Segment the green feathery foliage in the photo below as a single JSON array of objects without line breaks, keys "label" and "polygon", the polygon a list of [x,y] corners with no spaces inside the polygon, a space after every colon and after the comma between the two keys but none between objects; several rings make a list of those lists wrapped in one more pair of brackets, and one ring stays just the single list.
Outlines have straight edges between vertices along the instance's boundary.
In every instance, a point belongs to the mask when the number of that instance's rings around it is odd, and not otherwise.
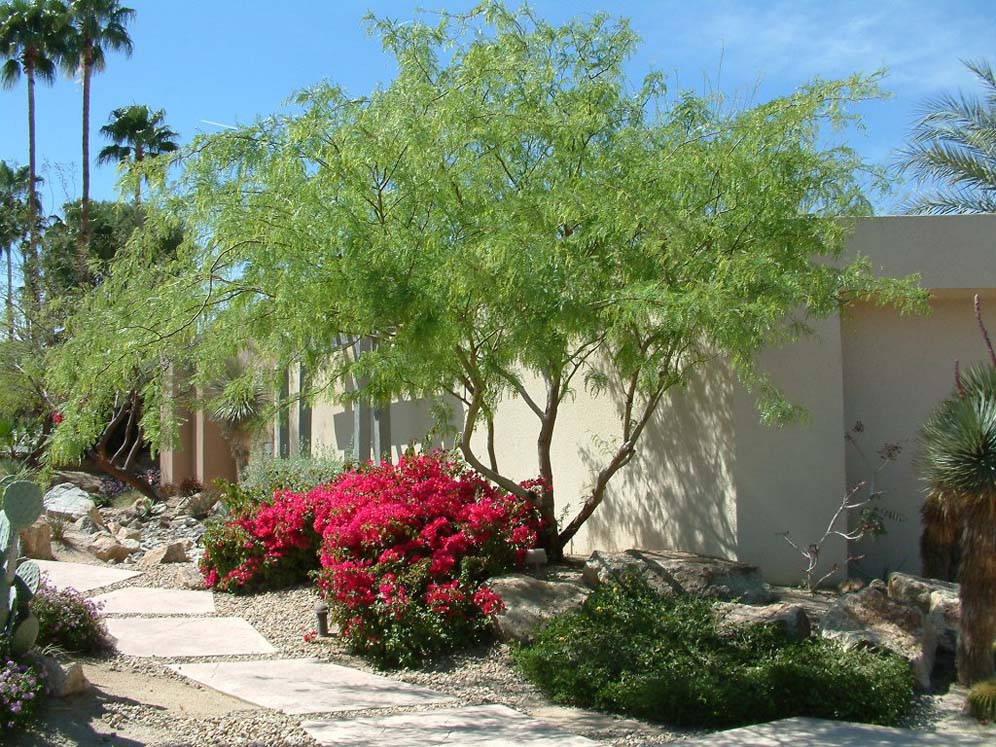
[{"label": "green feathery foliage", "polygon": [[[641,433],[668,389],[682,386],[712,359],[722,355],[757,395],[763,417],[775,421],[795,412],[753,362],[760,348],[806,334],[808,320],[834,314],[848,300],[868,299],[916,310],[924,305],[915,279],[877,278],[866,260],[845,261],[841,252],[854,219],[871,211],[859,185],[866,165],[832,133],[856,121],[850,105],[879,95],[877,76],[805,83],[795,93],[750,107],[666,89],[664,77],[654,71],[635,84],[622,72],[639,41],[627,23],[602,15],[558,26],[490,1],[466,16],[441,15],[437,24],[369,21],[398,66],[395,80],[360,97],[326,82],[297,95],[290,112],[192,142],[176,180],[153,194],[158,211],[70,325],[71,337],[53,365],[52,386],[68,394],[64,421],[53,438],[54,454],[69,458],[93,437],[96,411],[135,369],[195,371],[190,386],[208,384],[251,339],[258,367],[268,372],[299,364],[323,373],[315,387],[365,382],[352,396],[381,401],[397,396],[428,397],[460,406],[463,418],[460,445],[467,462],[503,487],[522,496],[526,491],[475,453],[470,433],[486,424],[502,399],[522,396],[537,417],[537,440],[552,440],[558,405],[583,387],[624,401],[618,439],[597,471],[584,510],[549,543],[563,545],[597,505],[610,478],[632,458]],[[146,252],[148,239],[177,221],[191,229],[173,262],[153,262]],[[142,392],[146,433],[169,439],[172,422],[160,420],[164,372]],[[551,532],[557,530],[552,471],[539,464],[546,486],[538,500]],[[141,170],[162,185],[168,158]],[[348,354],[361,339],[374,342],[359,356]]]}]

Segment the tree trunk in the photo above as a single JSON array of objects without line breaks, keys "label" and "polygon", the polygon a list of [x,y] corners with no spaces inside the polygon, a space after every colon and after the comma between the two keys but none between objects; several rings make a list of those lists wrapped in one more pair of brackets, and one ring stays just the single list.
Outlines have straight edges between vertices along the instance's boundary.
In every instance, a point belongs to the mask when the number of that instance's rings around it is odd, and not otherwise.
[{"label": "tree trunk", "polygon": [[959,571],[961,616],[956,663],[959,683],[967,686],[994,676],[994,660],[993,645],[996,638],[996,495],[977,497],[965,513],[962,530],[962,557]]},{"label": "tree trunk", "polygon": [[[141,203],[141,176],[139,173],[135,186],[135,202],[137,219],[140,225],[142,224]],[[136,144],[134,151],[135,155],[135,163],[140,164],[144,159],[144,152],[141,145]]]},{"label": "tree trunk", "polygon": [[90,88],[92,71],[91,54],[88,48],[88,40],[84,39],[84,47],[82,91],[83,104],[82,115],[82,187],[80,233],[78,239],[76,261],[77,283],[81,285],[86,284],[89,280],[88,262],[90,237],[89,206],[90,180],[90,154],[89,131],[90,109]]},{"label": "tree trunk", "polygon": [[29,187],[28,191],[29,209],[29,234],[28,249],[24,263],[24,281],[29,303],[35,308],[40,304],[40,292],[38,276],[38,235],[39,209],[36,187],[37,176],[36,171],[35,95],[35,82],[33,65],[27,64],[26,69],[28,96],[29,158]]},{"label": "tree trunk", "polygon": [[13,243],[7,249],[7,280],[6,303],[7,322],[9,335],[9,339],[13,340],[15,332],[14,325],[13,283],[13,262],[12,257]]},{"label": "tree trunk", "polygon": [[543,524],[541,535],[541,543],[551,560],[560,560],[563,556],[563,545],[558,540],[558,527],[555,509],[554,477],[551,454],[552,443],[560,401],[560,377],[556,376],[547,381],[547,400],[537,441],[537,458],[541,482],[537,505]]},{"label": "tree trunk", "polygon": [[922,530],[920,541],[920,546],[922,565],[922,574],[926,577],[955,582],[958,573],[960,542],[959,536],[960,530],[959,523],[948,501],[941,497],[930,495],[925,499],[921,508]]},{"label": "tree trunk", "polygon": [[121,469],[116,466],[103,454],[95,450],[92,452],[92,456],[100,469],[112,477],[119,480],[154,501],[159,500],[159,496],[155,489],[146,481],[132,473]]}]

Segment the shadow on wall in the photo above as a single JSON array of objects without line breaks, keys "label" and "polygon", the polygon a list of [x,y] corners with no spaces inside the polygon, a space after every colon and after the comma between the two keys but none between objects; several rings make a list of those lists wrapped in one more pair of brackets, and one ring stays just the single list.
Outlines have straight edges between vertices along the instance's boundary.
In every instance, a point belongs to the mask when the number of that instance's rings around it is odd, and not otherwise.
[{"label": "shadow on wall", "polygon": [[[587,535],[574,543],[578,553],[598,549],[621,550],[629,547],[678,550],[733,558],[737,557],[736,496],[734,478],[733,418],[730,405],[734,387],[734,375],[719,363],[702,368],[684,389],[675,389],[661,404],[637,444],[637,456],[612,479],[603,502],[587,522]],[[594,475],[610,458],[600,448],[581,446],[581,459]],[[622,416],[624,399],[620,386],[605,393],[616,403],[618,416]]]},{"label": "shadow on wall", "polygon": [[[399,458],[410,444],[422,445],[429,434],[434,434],[428,445],[431,449],[442,448],[450,449],[454,447],[456,438],[453,428],[440,428],[435,420],[431,401],[419,399],[393,402],[390,407],[390,445],[393,460]],[[350,452],[356,440],[354,432],[354,409],[356,405],[351,403],[345,406],[344,410],[333,415],[333,425],[336,448],[346,453]],[[447,398],[446,403],[451,412],[450,425],[463,422],[464,412],[463,404],[454,398]],[[363,418],[360,436],[361,443],[370,443],[371,433],[370,417]],[[361,413],[370,413],[365,405]]]}]

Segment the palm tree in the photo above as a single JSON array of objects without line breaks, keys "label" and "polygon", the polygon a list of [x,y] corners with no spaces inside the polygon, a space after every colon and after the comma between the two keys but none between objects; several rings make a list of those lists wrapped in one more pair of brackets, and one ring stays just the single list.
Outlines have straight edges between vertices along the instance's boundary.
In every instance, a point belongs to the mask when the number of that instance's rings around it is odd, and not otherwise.
[{"label": "palm tree", "polygon": [[106,64],[106,51],[123,51],[129,56],[134,48],[126,27],[136,14],[133,9],[121,6],[118,0],[71,0],[68,10],[70,27],[72,31],[70,49],[64,60],[64,65],[70,73],[79,72],[82,78],[82,172],[81,227],[76,256],[78,277],[86,279],[87,246],[90,235],[89,206],[90,178],[90,98],[92,73],[104,71]]},{"label": "palm tree", "polygon": [[35,188],[37,184],[35,118],[35,80],[51,83],[54,79],[57,62],[64,52],[66,20],[65,6],[56,0],[11,0],[0,7],[0,55],[6,59],[0,71],[0,82],[6,88],[13,87],[23,74],[27,81],[29,140],[29,234],[28,251],[25,257],[25,285],[30,299],[37,305],[39,298],[38,265],[38,230],[40,219],[40,203]]},{"label": "palm tree", "polygon": [[[115,143],[104,147],[98,155],[98,163],[118,162],[122,164],[139,164],[145,159],[176,151],[178,146],[175,140],[179,135],[164,124],[165,113],[162,109],[154,111],[144,105],[131,105],[113,110],[109,119],[109,123],[101,128],[101,133]],[[141,176],[135,182],[135,206],[141,206]]]},{"label": "palm tree", "polygon": [[963,64],[981,81],[983,89],[982,97],[946,94],[926,102],[923,114],[913,127],[910,144],[901,154],[900,170],[912,172],[918,184],[939,183],[943,185],[917,199],[908,206],[908,213],[924,214],[996,213],[996,74],[986,61],[968,61]]},{"label": "palm tree", "polygon": [[6,253],[7,284],[6,289],[6,307],[8,330],[13,337],[14,312],[13,291],[13,248],[15,243],[23,237],[25,229],[24,215],[26,207],[30,181],[28,166],[12,167],[4,161],[0,161],[0,254]]},{"label": "palm tree", "polygon": [[993,677],[993,644],[996,639],[996,356],[979,312],[979,301],[976,295],[976,312],[990,358],[988,363],[974,367],[966,377],[956,372],[956,391],[935,409],[920,432],[921,469],[928,486],[930,500],[947,506],[958,522],[961,533],[959,570],[961,619],[957,656],[958,680],[967,685]]}]

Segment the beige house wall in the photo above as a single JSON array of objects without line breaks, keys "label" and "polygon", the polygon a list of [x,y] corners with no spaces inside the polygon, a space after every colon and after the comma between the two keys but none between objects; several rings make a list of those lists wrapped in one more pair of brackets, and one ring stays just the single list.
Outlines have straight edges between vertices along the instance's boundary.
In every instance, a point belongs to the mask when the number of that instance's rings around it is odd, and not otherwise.
[{"label": "beige house wall", "polygon": [[[970,308],[974,291],[992,299],[990,316],[996,329],[996,216],[870,218],[859,222],[848,244],[848,253],[868,257],[877,273],[895,276],[920,273],[933,298],[931,316],[901,318],[895,311],[858,303],[838,318],[816,322],[813,337],[761,354],[760,364],[789,397],[807,411],[806,421],[781,428],[762,427],[752,398],[721,362],[708,367],[684,390],[672,392],[648,426],[634,460],[613,479],[604,501],[568,549],[581,554],[593,549],[672,548],[735,558],[758,564],[771,582],[798,583],[803,561],[779,534],[786,532],[803,545],[819,539],[849,485],[866,478],[868,469],[843,437],[857,419],[865,425],[861,443],[872,457],[884,441],[905,442],[902,458],[877,478],[885,507],[907,516],[904,522],[889,522],[887,536],[850,550],[866,557],[850,565],[853,573],[876,575],[890,569],[918,570],[919,505],[923,494],[913,463],[916,431],[930,409],[951,390],[953,361],[974,362],[984,354]],[[582,390],[562,406],[552,450],[560,507],[568,514],[576,510],[610,445],[618,439],[621,396],[612,390],[595,399]],[[501,404],[496,417],[498,462],[503,471],[519,480],[536,475],[536,419],[522,401],[512,397]],[[355,441],[353,408],[335,404],[332,396],[313,405],[312,447],[348,456]],[[420,442],[434,425],[428,402],[404,402],[391,405],[392,457],[397,458],[409,442]],[[848,549],[839,537],[824,547],[823,565],[847,568]],[[483,431],[473,441],[480,454],[486,453]],[[538,394],[538,381],[526,381],[527,387]],[[437,434],[434,444],[453,444]]]}]

